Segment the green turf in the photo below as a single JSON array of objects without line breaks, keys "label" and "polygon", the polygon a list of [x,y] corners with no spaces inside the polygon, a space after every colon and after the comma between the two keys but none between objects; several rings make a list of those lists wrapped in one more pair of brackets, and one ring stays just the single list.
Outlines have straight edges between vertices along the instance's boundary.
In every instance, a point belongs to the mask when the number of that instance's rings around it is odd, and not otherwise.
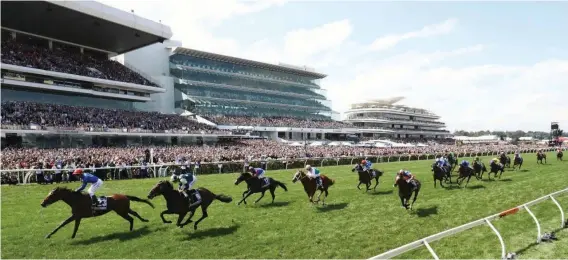
[{"label": "green turf", "polygon": [[[40,202],[54,186],[34,186],[2,187],[1,214],[2,258],[312,258],[367,258],[423,237],[493,214],[568,186],[568,162],[556,162],[553,153],[549,153],[549,165],[537,166],[535,154],[524,154],[526,171],[506,171],[501,181],[472,181],[468,189],[434,189],[428,161],[375,164],[375,168],[386,171],[377,192],[367,194],[356,189],[356,176],[345,166],[323,168],[321,172],[335,179],[337,183],[330,188],[329,206],[325,208],[310,205],[300,183],[291,184],[293,170],[268,172],[268,175],[287,184],[289,191],[276,190],[276,206],[269,205],[269,197],[265,197],[258,205],[236,206],[236,201],[226,205],[216,200],[209,209],[209,218],[201,222],[197,232],[190,225],[181,230],[173,224],[162,224],[158,214],[166,207],[163,197],[154,198],[156,209],[134,202],[132,207],[151,222],[145,223],[135,220],[135,230],[128,233],[128,223],[113,212],[98,218],[82,220],[76,239],[70,239],[73,225],[68,225],[48,240],[43,237],[70,214],[69,208],[62,201],[40,211]],[[533,221],[526,212],[492,222],[503,234],[509,251],[522,251],[522,258],[568,258],[568,231],[558,232],[559,242],[533,246],[536,230]],[[500,258],[500,248],[496,237],[487,226],[481,226],[431,244],[441,258]],[[399,199],[392,187],[394,172],[407,166],[423,183],[413,214],[401,208]],[[223,193],[238,199],[245,187],[233,185],[236,174],[199,176],[198,186],[206,187],[216,193]],[[144,197],[158,179],[147,180],[107,181],[98,194],[122,193]],[[548,201],[532,208],[542,222],[543,231],[549,231],[559,227],[559,213],[555,205]],[[418,249],[400,256],[404,258],[430,258],[426,249]],[[559,196],[559,201],[568,209],[568,196]],[[249,203],[259,196],[252,195]],[[80,184],[68,184],[73,188]],[[173,214],[168,219],[175,220]]]}]

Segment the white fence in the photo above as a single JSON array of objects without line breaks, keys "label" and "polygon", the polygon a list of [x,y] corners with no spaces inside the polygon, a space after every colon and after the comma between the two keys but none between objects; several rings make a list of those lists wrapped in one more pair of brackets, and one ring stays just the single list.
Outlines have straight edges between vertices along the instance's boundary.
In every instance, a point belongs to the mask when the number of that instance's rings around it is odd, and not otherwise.
[{"label": "white fence", "polygon": [[426,247],[435,260],[439,259],[433,248],[429,244],[441,239],[464,231],[480,225],[488,225],[499,239],[501,246],[501,258],[506,260],[506,246],[500,232],[495,228],[491,222],[493,220],[502,218],[508,215],[514,214],[522,210],[526,210],[533,219],[535,223],[537,231],[536,238],[536,242],[540,244],[542,236],[540,222],[529,208],[529,206],[535,205],[548,199],[552,200],[556,205],[560,211],[561,220],[560,222],[561,228],[564,228],[566,224],[566,220],[564,211],[561,204],[553,197],[568,192],[568,187],[537,199],[518,206],[502,212],[447,230],[427,237],[402,246],[373,257],[368,259],[389,259],[422,246]]}]

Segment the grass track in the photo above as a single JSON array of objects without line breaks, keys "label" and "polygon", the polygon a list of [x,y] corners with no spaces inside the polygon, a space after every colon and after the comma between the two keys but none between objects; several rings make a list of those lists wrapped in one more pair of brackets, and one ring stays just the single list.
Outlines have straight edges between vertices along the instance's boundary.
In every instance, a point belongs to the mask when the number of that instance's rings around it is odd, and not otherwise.
[{"label": "grass track", "polygon": [[[163,197],[153,199],[156,209],[137,203],[132,207],[151,222],[145,224],[135,219],[134,232],[128,232],[128,223],[113,212],[99,218],[83,220],[75,239],[70,239],[73,224],[68,225],[48,240],[43,237],[70,215],[69,207],[60,201],[40,211],[40,202],[54,186],[36,186],[2,187],[1,220],[2,258],[316,258],[367,258],[423,237],[493,214],[568,186],[568,162],[556,162],[554,154],[548,153],[549,165],[537,166],[535,154],[524,154],[526,171],[506,171],[502,181],[471,181],[468,189],[434,189],[428,161],[375,164],[375,168],[386,171],[376,193],[356,190],[356,174],[351,173],[348,166],[322,168],[322,172],[335,179],[336,183],[330,190],[327,209],[310,205],[300,183],[292,184],[291,179],[294,171],[268,171],[268,175],[287,184],[289,192],[277,188],[275,205],[269,205],[269,194],[258,205],[236,206],[236,201],[227,205],[216,200],[209,209],[209,217],[201,223],[197,232],[189,225],[182,230],[171,224],[162,224],[158,214],[166,207]],[[503,234],[509,252],[521,250],[523,258],[568,258],[568,230],[557,233],[560,241],[531,247],[536,237],[536,229],[530,216],[524,212],[492,222]],[[500,248],[496,237],[487,226],[481,226],[431,244],[441,258],[500,258]],[[417,175],[423,185],[413,214],[402,209],[397,194],[392,187],[394,173],[404,166]],[[246,186],[233,186],[236,174],[198,176],[198,186],[206,187],[216,193],[223,193],[238,199]],[[107,181],[98,194],[122,193],[144,197],[158,179],[143,180]],[[560,214],[553,202],[545,202],[531,208],[539,219],[545,232],[558,228]],[[399,256],[403,258],[431,258],[426,249],[422,248]],[[563,208],[568,209],[568,196],[558,196]],[[252,202],[260,195],[252,195],[248,201]],[[66,185],[73,188],[80,185],[75,183]],[[165,217],[175,221],[175,215]],[[488,156],[482,159],[487,163]]]}]

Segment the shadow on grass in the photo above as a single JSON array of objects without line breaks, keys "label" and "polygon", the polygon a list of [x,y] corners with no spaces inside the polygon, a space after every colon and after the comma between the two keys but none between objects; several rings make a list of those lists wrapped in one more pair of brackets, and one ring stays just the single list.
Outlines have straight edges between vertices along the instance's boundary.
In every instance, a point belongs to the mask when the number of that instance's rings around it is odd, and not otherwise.
[{"label": "shadow on grass", "polygon": [[347,207],[349,203],[337,203],[335,204],[329,204],[325,206],[320,207],[316,207],[317,211],[321,213],[338,210],[341,210]]},{"label": "shadow on grass", "polygon": [[437,215],[438,213],[438,206],[431,206],[433,207],[425,208],[420,208],[412,212],[413,215],[417,215],[419,217],[428,217],[432,215]]},{"label": "shadow on grass", "polygon": [[200,239],[208,237],[217,237],[222,236],[229,235],[237,231],[240,227],[240,225],[236,224],[231,225],[233,226],[218,228],[212,228],[204,230],[200,230],[193,232],[188,233],[187,236],[186,240],[196,239]]},{"label": "shadow on grass", "polygon": [[167,227],[162,227],[157,229],[153,231],[146,226],[131,231],[120,232],[107,235],[94,237],[86,240],[74,241],[69,244],[74,245],[88,245],[103,242],[109,241],[113,240],[126,241],[144,236],[149,234],[166,228]]},{"label": "shadow on grass", "polygon": [[391,194],[395,191],[394,190],[391,190],[387,191],[374,191],[366,194],[373,195],[386,195]]},{"label": "shadow on grass", "polygon": [[479,189],[483,189],[487,188],[483,185],[482,185],[476,184],[478,185],[469,186],[465,188],[473,190]]},{"label": "shadow on grass", "polygon": [[499,181],[505,182],[509,182],[514,181],[510,178],[505,178],[507,179],[500,179]]},{"label": "shadow on grass", "polygon": [[263,204],[259,206],[263,208],[282,207],[287,206],[291,203],[287,201],[282,201],[284,202],[276,202],[267,204]]},{"label": "shadow on grass", "polygon": [[457,184],[458,183],[454,183],[450,184],[444,187],[444,189],[449,190],[461,189],[460,188]]}]

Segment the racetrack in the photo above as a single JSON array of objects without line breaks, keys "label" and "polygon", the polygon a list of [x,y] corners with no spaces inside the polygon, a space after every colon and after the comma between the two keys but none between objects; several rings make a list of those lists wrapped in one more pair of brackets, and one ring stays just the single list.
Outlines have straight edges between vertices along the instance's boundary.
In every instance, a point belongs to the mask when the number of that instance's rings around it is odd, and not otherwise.
[{"label": "racetrack", "polygon": [[[386,171],[375,193],[356,190],[357,174],[350,171],[350,166],[326,167],[320,171],[337,181],[330,189],[327,208],[311,206],[300,183],[290,183],[295,170],[269,171],[267,175],[287,184],[289,191],[276,190],[276,204],[271,206],[269,193],[256,205],[251,204],[260,194],[255,194],[248,199],[249,205],[235,206],[246,186],[234,186],[235,174],[209,175],[198,176],[197,187],[205,187],[218,194],[222,193],[233,197],[234,201],[228,204],[215,201],[209,209],[209,217],[202,222],[196,232],[191,224],[180,230],[173,224],[163,224],[158,214],[166,207],[162,196],[152,200],[157,209],[138,203],[132,203],[132,208],[151,221],[145,224],[135,219],[134,232],[128,232],[128,223],[113,212],[101,217],[83,220],[75,239],[70,239],[73,225],[65,226],[49,240],[43,238],[70,214],[70,209],[61,201],[40,211],[40,202],[55,185],[2,186],[1,258],[253,258],[367,258],[424,237],[510,208],[568,186],[568,162],[557,162],[554,153],[548,153],[548,165],[537,165],[535,154],[524,154],[524,170],[515,172],[507,170],[500,181],[483,181],[471,180],[468,189],[457,189],[434,188],[430,167],[431,161],[420,161],[374,164],[374,168]],[[560,241],[531,246],[536,238],[536,228],[531,217],[525,212],[492,222],[503,234],[509,252],[522,252],[521,258],[568,258],[568,231],[564,230],[556,233]],[[487,226],[481,226],[431,244],[441,258],[500,258],[500,248],[497,238]],[[423,184],[413,214],[401,208],[397,192],[392,186],[395,172],[403,167],[409,169]],[[117,193],[145,197],[158,179],[107,181],[97,195]],[[531,208],[540,220],[544,233],[558,228],[560,215],[555,205],[548,200]],[[400,258],[431,258],[427,250],[423,248],[404,254]],[[559,202],[568,210],[568,196],[558,196]],[[76,188],[80,183],[72,183],[65,186]],[[168,215],[167,219],[175,221],[176,215]],[[482,157],[487,166],[489,157]],[[199,209],[194,220],[202,215]]]}]

